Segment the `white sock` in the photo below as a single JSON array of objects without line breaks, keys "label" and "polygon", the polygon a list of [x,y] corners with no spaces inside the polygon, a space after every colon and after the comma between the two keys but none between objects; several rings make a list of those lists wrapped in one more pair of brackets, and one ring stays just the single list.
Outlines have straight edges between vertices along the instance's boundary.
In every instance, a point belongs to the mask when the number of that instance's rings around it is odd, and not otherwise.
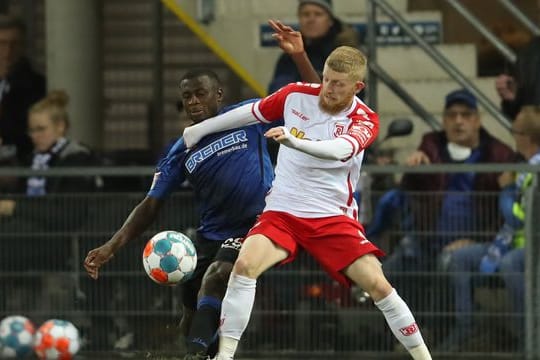
[{"label": "white sock", "polygon": [[[382,312],[385,317],[388,324],[396,338],[403,344],[415,360],[420,360],[431,359],[423,340],[421,333],[410,310],[407,305],[397,293],[395,289],[385,298],[375,303],[375,304]],[[422,344],[425,349],[425,352],[420,351]],[[413,348],[415,353],[413,354]]]},{"label": "white sock", "polygon": [[426,345],[422,344],[409,350],[410,355],[411,355],[414,360],[431,360],[432,358],[428,349]]},{"label": "white sock", "polygon": [[236,348],[242,334],[245,330],[249,321],[254,302],[256,286],[256,280],[243,276],[232,273],[229,279],[228,287],[224,298],[222,302],[221,315],[219,354],[218,359],[233,359]]}]

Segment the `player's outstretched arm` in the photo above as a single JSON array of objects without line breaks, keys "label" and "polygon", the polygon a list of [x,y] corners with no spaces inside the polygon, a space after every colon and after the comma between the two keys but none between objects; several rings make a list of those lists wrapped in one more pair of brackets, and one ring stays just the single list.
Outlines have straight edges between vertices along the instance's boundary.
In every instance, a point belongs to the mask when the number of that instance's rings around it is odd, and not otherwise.
[{"label": "player's outstretched arm", "polygon": [[100,267],[110,260],[119,249],[131,240],[139,236],[149,227],[156,217],[162,205],[163,201],[152,197],[147,196],[144,200],[139,203],[132,211],[120,229],[115,233],[111,239],[101,246],[92,250],[88,253],[84,262],[84,266],[89,276],[94,279],[98,279]]},{"label": "player's outstretched arm", "polygon": [[268,20],[269,24],[275,32],[272,36],[278,43],[281,49],[291,57],[299,71],[301,77],[304,82],[313,83],[320,83],[321,81],[318,73],[314,68],[305,51],[301,33],[299,31],[295,31],[292,27],[285,25],[280,20]]},{"label": "player's outstretched arm", "polygon": [[246,104],[212,118],[207,119],[197,124],[184,128],[183,137],[186,147],[191,148],[196,144],[205,136],[209,134],[245,126],[258,123],[252,112],[252,103]]},{"label": "player's outstretched arm", "polygon": [[264,134],[266,138],[270,138],[286,146],[300,151],[318,158],[330,160],[345,160],[349,158],[353,155],[355,150],[351,142],[339,137],[331,140],[314,141],[303,139],[299,139],[293,136],[286,127],[281,126],[279,127],[275,127],[270,129]]}]

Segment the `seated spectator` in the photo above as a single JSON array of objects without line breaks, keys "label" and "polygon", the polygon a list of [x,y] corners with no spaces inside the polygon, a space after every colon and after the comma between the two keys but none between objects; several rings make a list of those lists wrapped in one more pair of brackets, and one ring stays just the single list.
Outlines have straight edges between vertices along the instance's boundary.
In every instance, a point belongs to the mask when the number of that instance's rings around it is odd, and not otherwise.
[{"label": "seated spectator", "polygon": [[[400,242],[383,262],[383,267],[400,293],[420,311],[447,311],[447,299],[452,296],[445,292],[444,277],[436,277],[435,269],[444,269],[446,256],[452,251],[473,241],[488,241],[501,225],[497,215],[497,203],[495,197],[485,196],[489,192],[497,193],[500,189],[497,181],[498,175],[494,173],[470,173],[408,173],[403,176],[399,196],[395,197],[399,204],[404,204],[408,207],[401,213],[406,215],[400,220],[405,233]],[[418,149],[408,157],[407,164],[411,166],[421,166],[429,164],[449,164],[506,163],[514,161],[514,153],[509,147],[492,136],[482,127],[475,97],[468,90],[454,90],[446,96],[443,117],[443,131],[436,131],[425,134]],[[440,326],[440,322],[435,320],[426,326],[436,328]],[[432,276],[415,275],[415,272],[433,272]],[[490,214],[493,216],[478,216],[478,214]],[[434,329],[435,333],[442,329]]]},{"label": "seated spectator", "polygon": [[[466,338],[470,336],[473,322],[469,314],[473,312],[472,283],[472,275],[479,271],[486,274],[491,274],[499,271],[505,283],[510,301],[515,313],[522,315],[524,308],[524,253],[523,248],[526,240],[524,236],[525,204],[525,192],[532,184],[533,174],[527,173],[522,173],[517,176],[508,177],[505,173],[500,179],[502,190],[499,200],[499,206],[505,220],[504,224],[491,243],[475,244],[456,250],[452,255],[449,269],[456,274],[452,276],[452,283],[454,287],[456,322],[456,326],[441,348],[448,351],[458,350]],[[540,165],[540,106],[524,106],[511,127],[515,141],[517,150],[530,165]],[[522,343],[524,336],[524,326],[521,317],[515,326],[515,333],[517,341]]]},{"label": "seated spectator", "polygon": [[[411,208],[413,217],[413,228],[416,234],[416,240],[424,256],[419,256],[416,260],[430,263],[444,247],[453,248],[461,242],[453,242],[460,238],[474,238],[474,234],[480,232],[495,232],[499,224],[496,218],[479,219],[477,209],[487,212],[497,208],[496,202],[486,197],[478,198],[472,197],[475,191],[494,192],[501,190],[497,181],[498,175],[493,173],[440,173],[432,174],[410,173],[403,176],[401,187],[405,191],[423,192],[410,198],[408,203]],[[443,130],[425,134],[418,149],[407,158],[407,165],[414,166],[442,163],[462,163],[466,164],[487,163],[506,163],[514,161],[515,155],[509,147],[491,135],[482,127],[476,99],[468,90],[454,90],[446,96],[443,118]],[[390,267],[396,271],[406,270],[407,266],[403,266],[403,258],[398,248],[385,262],[385,267]],[[419,239],[418,232],[425,234],[425,238]]]},{"label": "seated spectator", "polygon": [[[22,201],[17,201],[10,199],[0,199],[0,220],[3,230],[12,229],[16,231],[15,225],[21,229],[28,229],[20,226],[21,222],[28,223],[41,230],[64,230],[72,228],[75,223],[79,223],[84,219],[79,212],[71,212],[65,203],[66,199],[55,198],[45,202],[43,196],[50,194],[67,193],[82,193],[95,191],[98,186],[97,178],[89,176],[67,177],[53,177],[31,176],[22,185],[22,189],[28,197]],[[34,149],[33,155],[24,162],[34,170],[44,170],[54,167],[87,166],[97,165],[97,159],[89,148],[73,140],[66,138],[69,122],[66,108],[68,99],[64,91],[52,91],[43,99],[33,105],[29,111],[29,133],[33,143]]]},{"label": "seated spectator", "polygon": [[[0,284],[0,293],[10,295],[0,299],[0,311],[18,311],[22,308],[30,308],[37,309],[45,314],[55,306],[68,307],[73,305],[74,296],[77,292],[76,284],[70,276],[54,272],[60,270],[65,271],[73,271],[71,239],[70,231],[80,228],[87,217],[87,203],[85,199],[73,195],[97,190],[96,178],[87,176],[67,177],[45,177],[37,175],[30,177],[20,184],[22,193],[17,197],[7,198],[5,194],[0,195],[0,270],[7,276]],[[69,123],[66,107],[69,97],[62,91],[53,91],[43,99],[33,105],[29,111],[29,132],[34,148],[33,154],[23,162],[35,170],[43,170],[60,167],[96,165],[95,157],[87,147],[66,137]],[[37,281],[20,281],[20,273],[26,271],[43,271],[43,276]]]},{"label": "seated spectator", "polygon": [[46,89],[44,77],[33,70],[28,59],[24,56],[24,40],[26,32],[24,24],[18,19],[5,15],[0,15],[0,139],[0,148],[4,148],[5,153],[10,148],[14,148],[8,151],[14,152],[19,160],[23,160],[32,153],[32,144],[27,132],[27,113],[30,106],[37,101],[45,96]]},{"label": "seated spectator", "polygon": [[[309,59],[317,72],[322,73],[324,62],[332,50],[339,46],[344,45],[355,47],[359,47],[359,34],[350,26],[344,24],[333,15],[331,0],[299,0],[298,11],[299,30],[303,37],[304,47]],[[294,82],[302,81],[301,75],[291,57],[288,53],[283,53],[279,58],[274,71],[274,74],[268,89],[270,94],[285,85]]]},{"label": "seated spectator", "polygon": [[501,107],[503,112],[510,120],[514,120],[523,105],[540,105],[540,35],[533,38],[527,46],[519,53],[517,62],[515,68],[515,76],[504,74],[499,75],[495,82],[495,88],[501,100]]}]

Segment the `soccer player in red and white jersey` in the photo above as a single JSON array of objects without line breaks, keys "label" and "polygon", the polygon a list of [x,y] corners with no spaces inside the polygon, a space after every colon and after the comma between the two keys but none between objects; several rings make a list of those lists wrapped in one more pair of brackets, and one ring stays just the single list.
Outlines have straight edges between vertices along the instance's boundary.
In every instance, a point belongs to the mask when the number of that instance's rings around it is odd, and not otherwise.
[{"label": "soccer player in red and white jersey", "polygon": [[385,277],[378,258],[383,253],[365,237],[363,228],[357,220],[357,206],[353,197],[365,149],[374,141],[378,133],[379,123],[377,114],[354,95],[364,87],[363,79],[366,71],[366,58],[358,49],[344,46],[336,49],[329,55],[324,67],[322,84],[295,83],[287,85],[271,95],[251,105],[243,106],[212,119],[187,128],[183,133],[187,146],[192,146],[207,134],[241,126],[259,121],[267,123],[283,118],[284,126],[272,128],[265,135],[280,143],[275,179],[267,196],[264,211],[247,236],[234,267],[222,305],[219,360],[233,359],[238,342],[248,323],[254,301],[256,280],[262,273],[274,265],[291,261],[295,258],[300,247],[312,255],[333,278],[348,286],[353,283],[367,291],[385,317],[396,338],[404,345],[414,359],[432,359],[411,311]]}]

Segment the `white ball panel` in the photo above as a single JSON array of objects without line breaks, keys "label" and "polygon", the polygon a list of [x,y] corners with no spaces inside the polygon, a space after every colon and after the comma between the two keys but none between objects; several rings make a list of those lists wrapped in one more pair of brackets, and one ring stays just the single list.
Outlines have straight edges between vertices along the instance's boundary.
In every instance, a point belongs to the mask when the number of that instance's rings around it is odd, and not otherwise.
[{"label": "white ball panel", "polygon": [[146,262],[147,260],[149,267],[152,269],[161,267],[160,266],[160,261],[161,257],[155,253],[153,252],[146,258]]}]

